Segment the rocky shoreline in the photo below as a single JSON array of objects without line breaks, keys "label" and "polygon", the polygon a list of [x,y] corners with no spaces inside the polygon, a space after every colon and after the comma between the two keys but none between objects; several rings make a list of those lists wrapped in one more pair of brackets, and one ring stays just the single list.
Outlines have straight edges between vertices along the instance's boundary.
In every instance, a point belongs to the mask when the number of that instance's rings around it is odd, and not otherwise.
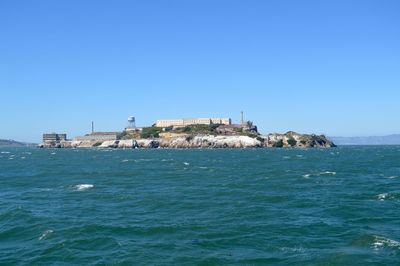
[{"label": "rocky shoreline", "polygon": [[128,139],[97,141],[63,141],[57,144],[47,143],[38,144],[38,148],[123,148],[127,149],[140,148],[223,148],[269,148],[273,147],[278,148],[284,147],[299,148],[308,148],[313,147],[322,148],[337,147],[334,143],[326,138],[324,135],[313,135],[301,134],[294,132],[288,132],[284,134],[279,134],[275,133],[264,136],[253,137],[247,136],[234,136],[212,135],[189,135],[183,134],[179,136],[171,138],[133,139]]}]

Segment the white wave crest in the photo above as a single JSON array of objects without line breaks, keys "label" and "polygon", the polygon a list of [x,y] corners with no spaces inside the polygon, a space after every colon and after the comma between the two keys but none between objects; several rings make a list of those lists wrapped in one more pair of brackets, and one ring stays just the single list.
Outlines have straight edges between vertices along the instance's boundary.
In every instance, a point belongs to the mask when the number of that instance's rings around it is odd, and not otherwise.
[{"label": "white wave crest", "polygon": [[78,184],[80,185],[76,185],[77,190],[80,191],[88,189],[94,187],[92,184]]},{"label": "white wave crest", "polygon": [[384,200],[389,194],[387,193],[383,193],[378,195],[377,194],[377,198],[380,200]]},{"label": "white wave crest", "polygon": [[325,175],[336,175],[336,172],[332,171],[326,171],[318,173],[306,174],[302,175],[303,178],[317,177]]},{"label": "white wave crest", "polygon": [[374,236],[375,239],[373,243],[372,242],[372,247],[376,250],[378,250],[386,246],[389,247],[391,247],[400,248],[400,242],[387,238],[379,236]]},{"label": "white wave crest", "polygon": [[322,172],[319,174],[324,175],[336,175],[336,172],[332,171],[324,171],[326,172]]},{"label": "white wave crest", "polygon": [[44,232],[38,239],[39,240],[41,240],[48,236],[52,233],[53,233],[53,230],[48,230]]}]

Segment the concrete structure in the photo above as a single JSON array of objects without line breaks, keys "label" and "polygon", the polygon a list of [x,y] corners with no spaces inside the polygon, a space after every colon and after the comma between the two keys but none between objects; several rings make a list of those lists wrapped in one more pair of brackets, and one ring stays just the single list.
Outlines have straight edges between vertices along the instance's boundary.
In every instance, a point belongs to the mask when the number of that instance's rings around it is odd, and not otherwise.
[{"label": "concrete structure", "polygon": [[142,127],[128,128],[129,127],[125,128],[125,131],[128,132],[140,132],[144,129]]},{"label": "concrete structure", "polygon": [[115,132],[94,132],[91,134],[89,134],[93,136],[104,135],[121,135],[121,132],[117,131]]},{"label": "concrete structure", "polygon": [[233,124],[229,125],[222,125],[217,128],[217,132],[223,135],[236,135],[238,133],[243,131],[243,126],[239,124]]},{"label": "concrete structure", "polygon": [[94,133],[87,135],[83,136],[79,136],[75,137],[74,141],[106,141],[119,140],[121,137],[121,132],[94,132]]},{"label": "concrete structure", "polygon": [[53,133],[49,134],[43,134],[43,143],[51,143],[49,142],[60,143],[61,141],[65,141],[67,137],[66,138],[66,134],[62,134]]},{"label": "concrete structure", "polygon": [[199,118],[195,119],[186,119],[166,120],[157,120],[156,125],[158,127],[182,127],[192,125],[206,125],[215,124],[230,125],[231,123],[231,119],[229,118]]}]

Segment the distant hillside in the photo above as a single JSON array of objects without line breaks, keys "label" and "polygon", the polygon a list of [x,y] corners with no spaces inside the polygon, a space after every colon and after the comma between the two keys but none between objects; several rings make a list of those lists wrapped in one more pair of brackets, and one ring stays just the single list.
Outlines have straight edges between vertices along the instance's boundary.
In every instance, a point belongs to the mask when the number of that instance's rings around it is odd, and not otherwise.
[{"label": "distant hillside", "polygon": [[379,136],[357,137],[329,137],[329,139],[333,141],[336,145],[400,145],[400,134],[392,134],[394,135],[383,136]]},{"label": "distant hillside", "polygon": [[20,142],[12,140],[10,140],[0,139],[0,146],[8,146],[17,147],[28,146],[32,146],[36,144],[30,143]]}]

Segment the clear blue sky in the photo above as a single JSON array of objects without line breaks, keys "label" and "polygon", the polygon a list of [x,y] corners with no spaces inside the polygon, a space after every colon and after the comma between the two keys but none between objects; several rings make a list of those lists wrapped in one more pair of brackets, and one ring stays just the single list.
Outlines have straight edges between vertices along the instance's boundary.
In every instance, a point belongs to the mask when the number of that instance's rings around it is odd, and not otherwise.
[{"label": "clear blue sky", "polygon": [[158,119],[202,117],[231,117],[237,122],[242,109],[245,113],[245,118],[254,121],[262,133],[296,131],[303,133],[323,133],[333,136],[378,135],[400,133],[400,0],[288,1],[204,1],[164,1],[11,1],[0,1],[0,138],[39,142],[44,132],[65,132],[71,137],[88,133],[92,119],[98,131],[119,130],[126,126],[128,115],[135,115],[138,126],[151,125]]}]

